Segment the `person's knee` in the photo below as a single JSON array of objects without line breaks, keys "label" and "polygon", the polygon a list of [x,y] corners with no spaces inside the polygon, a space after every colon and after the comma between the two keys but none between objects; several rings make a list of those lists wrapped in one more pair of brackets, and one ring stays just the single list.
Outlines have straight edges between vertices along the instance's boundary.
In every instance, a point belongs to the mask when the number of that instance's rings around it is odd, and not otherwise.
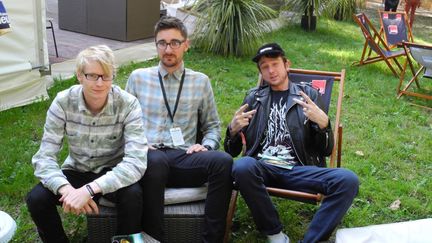
[{"label": "person's knee", "polygon": [[50,196],[44,191],[46,190],[40,190],[39,185],[35,187],[27,194],[26,199],[26,203],[28,208],[30,212],[35,212],[39,211],[45,206],[49,204],[48,200],[48,196]]},{"label": "person's knee", "polygon": [[227,153],[223,152],[219,152],[218,154],[219,162],[224,170],[231,172],[233,163],[233,159],[232,156]]},{"label": "person's knee", "polygon": [[242,181],[248,178],[253,175],[256,168],[257,160],[251,157],[243,157],[239,159],[233,164],[232,175],[234,179],[237,183]]},{"label": "person's knee", "polygon": [[212,157],[209,160],[209,168],[211,173],[216,173],[220,174],[221,173],[225,174],[230,175],[231,173],[233,162],[233,158],[228,154],[224,152],[218,151],[210,151],[207,155]]},{"label": "person's knee", "polygon": [[357,175],[353,172],[349,170],[345,169],[342,169],[340,174],[339,177],[341,181],[341,185],[345,188],[347,192],[351,192],[354,196],[357,195],[359,187],[359,179]]}]

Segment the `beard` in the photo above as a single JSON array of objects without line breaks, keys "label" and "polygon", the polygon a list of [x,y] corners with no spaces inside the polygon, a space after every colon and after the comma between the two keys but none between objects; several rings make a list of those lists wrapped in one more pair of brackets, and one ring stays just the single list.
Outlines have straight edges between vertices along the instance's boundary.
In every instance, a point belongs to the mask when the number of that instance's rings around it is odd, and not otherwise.
[{"label": "beard", "polygon": [[164,55],[162,58],[162,64],[167,67],[174,67],[178,65],[179,63],[179,62],[176,56],[174,55]]}]

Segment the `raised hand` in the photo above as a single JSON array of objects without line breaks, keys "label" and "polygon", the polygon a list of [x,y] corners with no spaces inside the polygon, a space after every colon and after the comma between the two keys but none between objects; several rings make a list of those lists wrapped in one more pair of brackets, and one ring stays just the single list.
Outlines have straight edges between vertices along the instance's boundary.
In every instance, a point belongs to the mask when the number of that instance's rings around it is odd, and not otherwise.
[{"label": "raised hand", "polygon": [[248,125],[249,125],[250,120],[256,112],[256,110],[251,110],[247,112],[244,111],[248,108],[248,104],[245,104],[239,108],[236,112],[230,124],[230,136],[232,137],[239,132],[244,127]]},{"label": "raised hand", "polygon": [[303,98],[303,100],[298,99],[294,98],[293,100],[298,104],[302,106],[303,108],[304,115],[310,120],[316,123],[321,128],[319,129],[324,129],[328,124],[329,120],[327,114],[322,110],[311,100],[309,96],[307,96],[304,92],[300,91],[300,94]]}]

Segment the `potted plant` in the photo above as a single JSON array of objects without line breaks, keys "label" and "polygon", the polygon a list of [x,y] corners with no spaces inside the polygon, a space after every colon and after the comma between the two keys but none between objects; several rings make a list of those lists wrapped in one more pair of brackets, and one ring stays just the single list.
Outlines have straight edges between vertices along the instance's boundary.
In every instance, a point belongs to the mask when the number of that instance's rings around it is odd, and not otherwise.
[{"label": "potted plant", "polygon": [[356,7],[358,4],[362,4],[365,0],[286,0],[286,7],[290,10],[301,13],[304,13],[301,18],[301,27],[308,31],[314,31],[316,28],[317,16],[324,15],[334,18],[337,20],[347,20],[352,18],[352,14],[355,13]]},{"label": "potted plant", "polygon": [[[318,6],[318,9],[322,9],[322,4],[327,0],[285,0],[286,6],[286,8],[295,12],[302,13],[304,14],[301,17],[301,27],[305,30],[310,31],[314,31],[316,28],[317,17],[314,13],[318,10],[316,9]],[[319,12],[316,13],[319,14]]]}]

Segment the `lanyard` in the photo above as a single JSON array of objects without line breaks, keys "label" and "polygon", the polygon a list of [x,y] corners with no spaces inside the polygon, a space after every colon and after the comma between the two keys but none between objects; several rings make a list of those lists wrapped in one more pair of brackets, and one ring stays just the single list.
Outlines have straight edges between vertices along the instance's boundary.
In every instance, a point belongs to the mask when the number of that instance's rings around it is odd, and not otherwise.
[{"label": "lanyard", "polygon": [[160,72],[158,72],[159,80],[160,84],[164,99],[165,105],[172,122],[174,123],[174,118],[178,105],[180,97],[182,90],[183,85],[185,76],[185,71],[184,69],[180,82],[180,84],[176,100],[173,112],[171,112],[171,111],[166,94],[162,79]]}]

